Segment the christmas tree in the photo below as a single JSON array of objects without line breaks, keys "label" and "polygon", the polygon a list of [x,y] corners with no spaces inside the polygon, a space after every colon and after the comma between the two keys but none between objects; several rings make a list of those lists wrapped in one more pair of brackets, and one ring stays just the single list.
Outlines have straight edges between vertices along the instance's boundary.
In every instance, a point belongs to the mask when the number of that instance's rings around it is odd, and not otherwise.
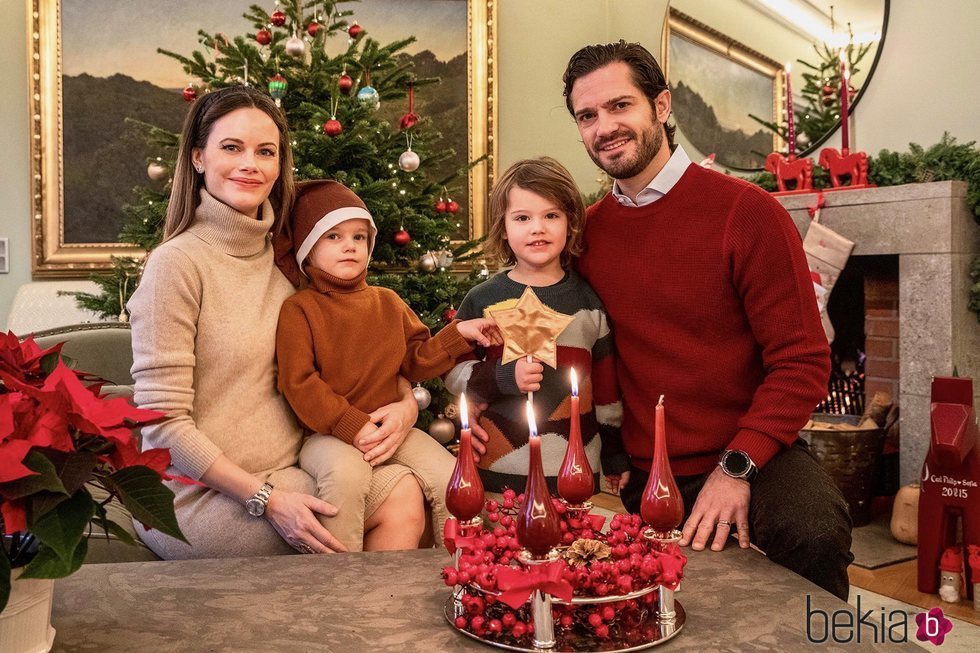
[{"label": "christmas tree", "polygon": [[[211,90],[242,83],[266,87],[286,114],[292,135],[296,180],[330,178],[350,186],[366,203],[379,229],[368,282],[394,289],[434,332],[450,320],[467,290],[490,274],[482,260],[469,275],[452,272],[451,265],[473,259],[476,242],[451,243],[460,233],[460,204],[450,196],[461,193],[467,165],[454,165],[455,152],[444,144],[437,125],[428,117],[414,113],[414,91],[439,83],[439,78],[418,76],[404,49],[415,41],[413,36],[382,46],[351,18],[354,12],[340,7],[348,1],[278,0],[272,14],[255,4],[243,16],[252,28],[245,34],[230,38],[223,34],[198,33],[203,49],[187,56],[160,48],[157,52],[176,59],[195,81],[182,91],[185,100],[192,102]],[[136,123],[154,150],[146,171],[152,183],[135,191],[134,202],[122,208],[126,218],[119,242],[135,243],[149,251],[160,242],[170,189],[169,179],[177,153],[177,135],[151,125]],[[77,293],[78,304],[104,316],[127,320],[125,304],[138,284],[142,260],[114,258],[112,271],[92,278],[101,288],[100,294]],[[439,380],[424,384],[431,393],[431,405],[420,413],[419,425],[425,428],[439,412],[445,412],[451,401]],[[324,45],[339,38],[340,54],[328,55]],[[417,389],[419,404],[424,410],[428,393]]]},{"label": "christmas tree", "polygon": [[[796,61],[806,69],[802,74],[804,85],[800,92],[803,100],[799,103],[795,97],[793,105],[798,149],[802,150],[819,141],[840,122],[840,87],[841,83],[840,50],[830,48],[826,43],[812,46],[818,58],[816,65],[800,58]],[[852,80],[859,70],[859,65],[874,43],[859,45],[849,43],[843,48]],[[777,134],[785,141],[789,138],[785,121],[781,124],[749,114],[751,118]],[[852,103],[858,89],[849,84],[849,99]]]}]

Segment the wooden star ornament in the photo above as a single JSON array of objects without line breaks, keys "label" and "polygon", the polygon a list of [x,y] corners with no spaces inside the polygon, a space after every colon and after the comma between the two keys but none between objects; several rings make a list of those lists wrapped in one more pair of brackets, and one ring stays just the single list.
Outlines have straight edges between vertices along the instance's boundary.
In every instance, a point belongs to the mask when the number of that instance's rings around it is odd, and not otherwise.
[{"label": "wooden star ornament", "polygon": [[496,323],[504,340],[503,353],[501,363],[505,364],[523,357],[532,356],[553,368],[557,368],[557,338],[573,321],[574,317],[555,311],[541,302],[531,287],[527,287],[517,302],[512,307],[488,311]]}]

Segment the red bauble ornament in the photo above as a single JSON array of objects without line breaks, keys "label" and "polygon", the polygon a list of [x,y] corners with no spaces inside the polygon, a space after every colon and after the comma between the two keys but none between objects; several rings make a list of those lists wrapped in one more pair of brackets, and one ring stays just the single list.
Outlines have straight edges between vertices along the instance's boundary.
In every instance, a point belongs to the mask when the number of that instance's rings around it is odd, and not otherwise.
[{"label": "red bauble ornament", "polygon": [[185,101],[192,102],[198,97],[198,92],[193,86],[189,86],[183,89],[182,95]]},{"label": "red bauble ornament", "polygon": [[446,204],[446,211],[454,214],[458,212],[460,208],[458,203],[450,199]]},{"label": "red bauble ornament", "polygon": [[255,39],[259,44],[264,46],[269,44],[272,39],[272,35],[270,31],[264,28],[258,31],[255,35]]},{"label": "red bauble ornament", "polygon": [[401,117],[400,124],[401,129],[408,129],[412,127],[418,122],[419,116],[413,113],[407,113]]},{"label": "red bauble ornament", "polygon": [[408,231],[401,229],[396,231],[393,237],[395,243],[401,246],[407,246],[411,241],[411,237]]},{"label": "red bauble ornament", "polygon": [[352,78],[345,73],[339,77],[338,82],[338,86],[340,91],[345,95],[349,95],[353,87],[354,82]]},{"label": "red bauble ornament", "polygon": [[323,132],[327,135],[331,137],[337,136],[343,132],[343,127],[339,120],[332,118],[324,123],[323,128]]},{"label": "red bauble ornament", "polygon": [[277,10],[270,15],[270,21],[273,25],[278,26],[283,26],[286,21],[286,15],[284,12]]},{"label": "red bauble ornament", "polygon": [[447,212],[447,204],[441,197],[438,202],[435,203],[434,208],[437,213],[443,213]]},{"label": "red bauble ornament", "polygon": [[831,96],[825,96],[821,98],[821,102],[824,107],[829,107],[833,106],[836,100],[835,96],[829,95]]},{"label": "red bauble ornament", "polygon": [[321,25],[315,21],[313,21],[307,26],[306,30],[310,37],[315,37],[317,33],[321,28]]},{"label": "red bauble ornament", "polygon": [[835,94],[836,89],[829,84],[822,85],[821,91],[823,95],[827,96]]},{"label": "red bauble ornament", "polygon": [[364,31],[362,27],[355,22],[348,29],[348,33],[351,39],[357,39]]},{"label": "red bauble ornament", "polygon": [[455,319],[458,312],[455,308],[450,307],[445,310],[442,315],[442,318],[444,322],[448,323]]}]

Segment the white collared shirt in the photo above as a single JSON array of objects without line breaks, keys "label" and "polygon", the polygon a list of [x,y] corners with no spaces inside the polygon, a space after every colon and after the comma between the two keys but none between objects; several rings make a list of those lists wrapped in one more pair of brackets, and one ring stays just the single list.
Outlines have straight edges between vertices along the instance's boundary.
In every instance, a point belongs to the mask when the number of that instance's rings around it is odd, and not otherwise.
[{"label": "white collared shirt", "polygon": [[618,180],[613,181],[612,192],[614,197],[621,205],[629,207],[640,207],[650,204],[666,195],[680,179],[692,162],[682,147],[678,143],[668,161],[662,169],[647,186],[638,193],[635,202],[620,191]]}]

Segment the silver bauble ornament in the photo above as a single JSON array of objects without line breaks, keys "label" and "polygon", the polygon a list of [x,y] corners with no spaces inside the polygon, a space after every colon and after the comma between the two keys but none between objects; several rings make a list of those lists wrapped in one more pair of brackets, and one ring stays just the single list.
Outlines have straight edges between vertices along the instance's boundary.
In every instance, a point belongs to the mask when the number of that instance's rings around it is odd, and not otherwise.
[{"label": "silver bauble ornament", "polygon": [[304,57],[306,50],[306,45],[302,38],[294,34],[293,36],[288,39],[285,45],[285,49],[286,53],[294,57]]},{"label": "silver bauble ornament", "polygon": [[429,426],[428,432],[431,437],[441,444],[446,444],[453,440],[456,434],[456,431],[454,423],[440,414]]},{"label": "silver bauble ornament", "polygon": [[162,181],[168,178],[169,174],[167,167],[158,162],[151,162],[147,168],[147,174],[150,179],[154,181]]},{"label": "silver bauble ornament", "polygon": [[380,97],[376,89],[370,86],[365,86],[360,89],[357,94],[357,99],[366,105],[377,111],[380,106]]},{"label": "silver bauble ornament", "polygon": [[430,405],[432,397],[428,389],[420,385],[418,385],[413,388],[412,392],[420,410],[425,410]]},{"label": "silver bauble ornament", "polygon": [[417,153],[409,149],[402,153],[399,158],[398,163],[399,167],[404,171],[408,172],[412,172],[418,169],[420,165],[420,159]]},{"label": "silver bauble ornament", "polygon": [[438,256],[434,253],[430,251],[424,254],[418,261],[418,269],[423,272],[430,273],[435,272],[439,265]]},{"label": "silver bauble ornament", "polygon": [[799,149],[805,149],[811,144],[811,140],[809,136],[805,133],[798,133],[796,139],[796,144]]}]

